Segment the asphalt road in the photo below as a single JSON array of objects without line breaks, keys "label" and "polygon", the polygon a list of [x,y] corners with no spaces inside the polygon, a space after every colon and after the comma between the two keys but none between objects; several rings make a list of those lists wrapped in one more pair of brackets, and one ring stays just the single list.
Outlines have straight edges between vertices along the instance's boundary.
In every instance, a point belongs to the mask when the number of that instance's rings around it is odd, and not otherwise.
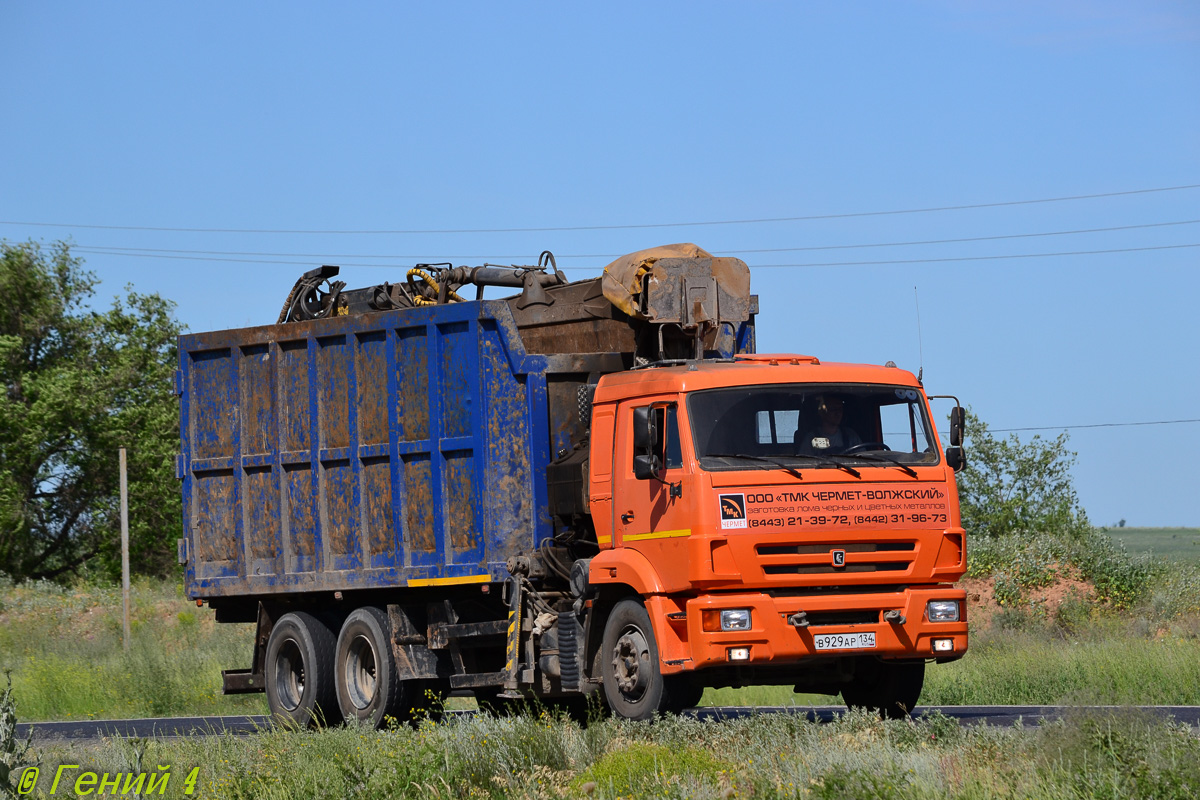
[{"label": "asphalt road", "polygon": [[[41,742],[94,739],[104,737],[172,737],[218,735],[224,733],[243,735],[267,730],[272,726],[267,715],[237,716],[183,717],[141,719],[61,721],[18,724],[16,734],[22,741],[32,726],[34,741]],[[1100,706],[923,706],[916,709],[917,716],[936,711],[967,724],[987,724],[997,726],[1010,726],[1020,722],[1027,724],[1056,720],[1067,714],[1129,707]],[[816,707],[714,707],[693,709],[685,713],[707,720],[734,719],[760,714],[790,713],[807,716],[813,722],[828,722],[846,711],[843,706],[820,706]],[[1200,706],[1136,706],[1140,710],[1165,719],[1169,717],[1195,728],[1200,727]],[[470,714],[475,712],[450,712],[455,715]]]}]

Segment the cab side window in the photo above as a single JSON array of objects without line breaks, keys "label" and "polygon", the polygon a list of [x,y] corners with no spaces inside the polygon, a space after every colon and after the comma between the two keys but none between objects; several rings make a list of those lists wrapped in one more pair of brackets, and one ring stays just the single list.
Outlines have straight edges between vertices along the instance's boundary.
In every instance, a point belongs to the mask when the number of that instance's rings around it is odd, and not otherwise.
[{"label": "cab side window", "polygon": [[660,435],[665,435],[666,439],[665,446],[665,465],[667,469],[681,468],[683,466],[681,442],[679,437],[676,405],[671,405],[658,411],[665,412],[665,420],[661,421],[659,425]]}]

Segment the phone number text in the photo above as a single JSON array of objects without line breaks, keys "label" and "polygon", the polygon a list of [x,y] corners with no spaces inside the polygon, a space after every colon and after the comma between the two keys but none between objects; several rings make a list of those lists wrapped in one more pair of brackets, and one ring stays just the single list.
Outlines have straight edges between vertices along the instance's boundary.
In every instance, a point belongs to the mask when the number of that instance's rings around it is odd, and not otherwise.
[{"label": "phone number text", "polygon": [[948,515],[944,513],[909,513],[904,514],[838,515],[820,515],[753,518],[749,520],[749,527],[788,527],[842,525],[878,525],[906,523],[911,524],[948,524]]}]

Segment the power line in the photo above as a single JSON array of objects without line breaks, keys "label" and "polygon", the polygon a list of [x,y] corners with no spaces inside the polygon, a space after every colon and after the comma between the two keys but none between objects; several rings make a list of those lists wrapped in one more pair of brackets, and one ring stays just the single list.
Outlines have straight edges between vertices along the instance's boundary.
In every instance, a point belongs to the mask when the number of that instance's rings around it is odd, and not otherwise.
[{"label": "power line", "polygon": [[891,260],[844,262],[822,262],[787,264],[751,264],[753,269],[855,266],[918,264],[1038,258],[1136,252],[1200,247],[1200,243],[1186,244],[1074,251],[1001,255]]},{"label": "power line", "polygon": [[[131,252],[100,252],[94,251],[89,248],[77,247],[74,251],[87,254],[119,256],[130,258],[146,258],[176,260],[231,263],[259,264],[265,266],[276,265],[291,266],[289,265],[312,267],[312,260],[300,261],[272,260],[203,256],[177,255]],[[390,268],[394,265],[382,264],[356,264],[344,263],[338,266],[355,267]]]},{"label": "power line", "polygon": [[[76,245],[72,249],[100,254],[131,254],[135,253],[156,254],[178,254],[232,256],[296,257],[320,260],[361,258],[374,259],[407,260],[417,260],[430,257],[428,253],[419,255],[387,254],[346,254],[246,251],[230,251],[183,249],[150,248],[92,245]],[[531,254],[519,255],[455,255],[437,254],[438,259],[473,260],[498,260],[529,259]],[[616,258],[619,254],[556,254],[556,258]]]},{"label": "power line", "polygon": [[988,431],[994,433],[1024,432],[1035,431],[1064,430],[1092,428],[1107,428],[1141,426],[1168,425],[1195,423],[1200,423],[1200,419],[1180,419],[1178,420],[1167,420],[1138,422],[1104,423],[1056,426],[1025,427],[1002,429],[995,429],[989,428]]},{"label": "power line", "polygon": [[889,247],[979,242],[1070,235],[1154,228],[1194,224],[1199,224],[1200,220],[1184,220],[1179,221],[1058,231],[984,236],[960,238],[874,243],[759,249],[736,250],[732,251],[717,251],[717,254],[790,252]]},{"label": "power line", "polygon": [[[999,255],[846,262],[820,262],[785,264],[750,264],[752,269],[830,267],[919,264],[1041,258],[1153,251],[1200,247],[1200,243],[1058,252]],[[131,252],[97,252],[93,254],[148,258],[213,262],[243,263],[269,265],[287,265],[310,266],[312,261],[291,261],[162,254]],[[355,263],[343,263],[338,266],[360,268],[395,268],[396,265]],[[595,266],[561,266],[560,270],[594,270]],[[93,253],[89,248],[76,248],[78,252]]]},{"label": "power line", "polygon": [[[1199,224],[1200,219],[1069,230],[944,239],[873,243],[866,243],[759,249],[723,250],[713,251],[715,255],[751,254],[893,247],[991,241],[1085,234]],[[424,258],[428,255],[370,254],[329,254],[289,252],[234,251],[127,247],[118,246],[80,245],[75,248],[97,254],[106,253],[138,253],[307,258],[319,260],[357,258],[405,260]],[[478,260],[507,260],[525,258],[529,256],[499,255],[438,255],[439,258]],[[558,254],[558,258],[617,258],[620,254]]]},{"label": "power line", "polygon": [[102,230],[125,230],[162,232],[280,234],[298,235],[315,234],[325,235],[456,234],[554,232],[609,230],[624,230],[810,221],[914,214],[1040,204],[1186,190],[1200,188],[1200,184],[1184,185],[1069,196],[904,209],[766,218],[665,223],[611,225],[526,227],[510,228],[353,230],[337,229],[318,230],[300,229],[255,229],[171,227],[0,221],[0,225],[11,225],[35,227],[61,227]]}]

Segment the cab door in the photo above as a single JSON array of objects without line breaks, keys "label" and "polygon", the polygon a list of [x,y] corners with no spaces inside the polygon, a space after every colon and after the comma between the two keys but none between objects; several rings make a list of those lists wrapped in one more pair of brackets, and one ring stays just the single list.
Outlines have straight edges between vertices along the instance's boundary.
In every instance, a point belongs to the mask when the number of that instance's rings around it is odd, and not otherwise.
[{"label": "cab door", "polygon": [[[687,540],[693,529],[694,478],[690,466],[690,446],[679,434],[687,428],[683,423],[680,405],[675,397],[645,398],[620,404],[617,415],[613,472],[614,482],[613,513],[614,545],[639,551],[654,565],[668,592],[687,588]],[[635,409],[647,409],[654,422],[654,433],[650,447],[662,465],[655,477],[639,478],[635,476],[634,462],[639,453],[635,443]]]}]

